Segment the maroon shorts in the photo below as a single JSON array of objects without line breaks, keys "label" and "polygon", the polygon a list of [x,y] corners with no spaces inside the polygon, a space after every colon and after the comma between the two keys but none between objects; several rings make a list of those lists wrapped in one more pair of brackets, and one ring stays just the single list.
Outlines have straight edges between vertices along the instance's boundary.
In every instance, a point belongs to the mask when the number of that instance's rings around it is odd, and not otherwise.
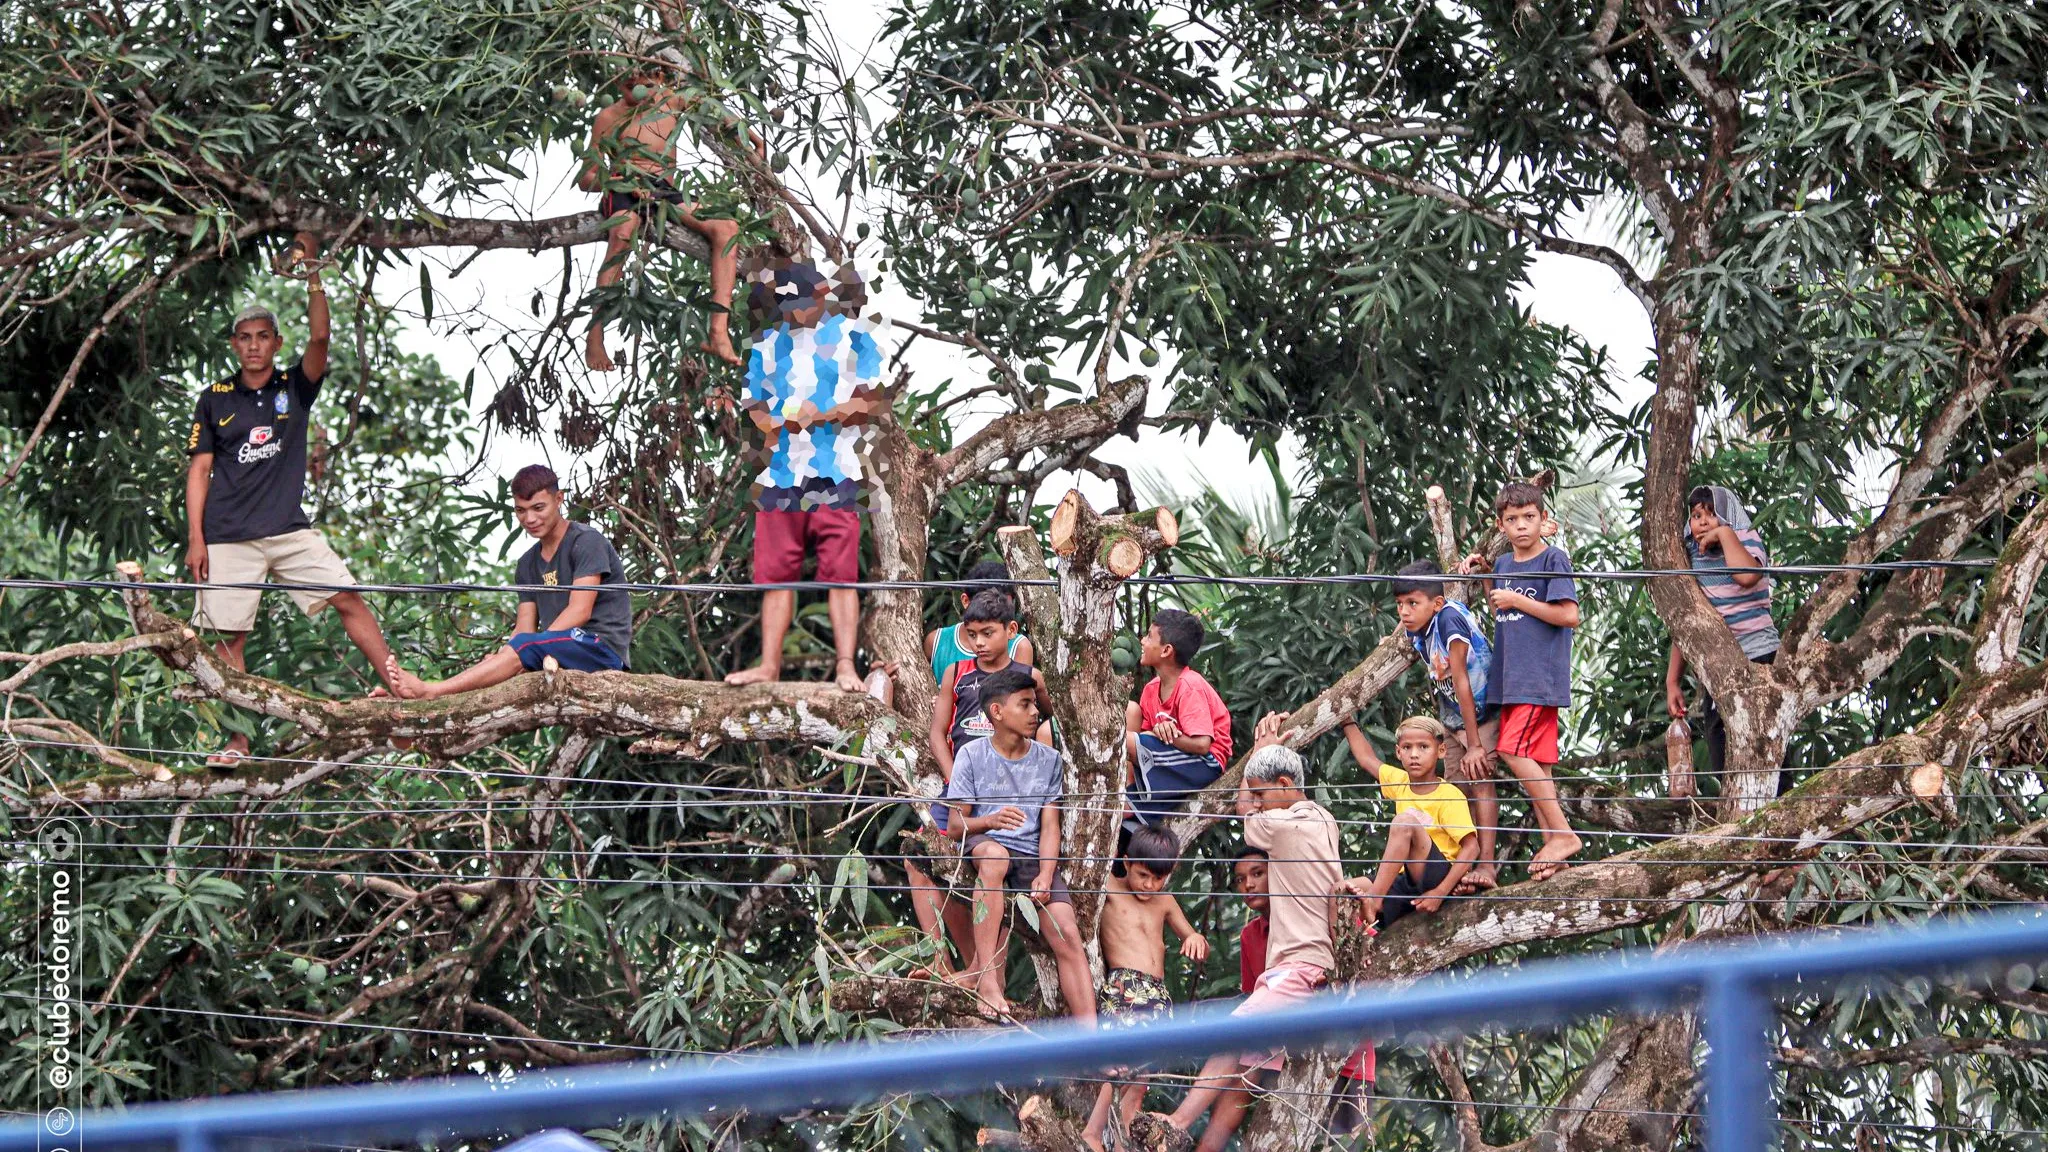
[{"label": "maroon shorts", "polygon": [[816,581],[848,584],[859,579],[860,521],[859,512],[849,509],[814,509],[805,511],[756,511],[753,553],[753,579],[760,583],[796,582],[802,579],[802,562],[807,550],[817,555]]},{"label": "maroon shorts", "polygon": [[1528,759],[1544,765],[1556,764],[1559,759],[1559,711],[1558,707],[1527,704],[1506,704],[1501,711],[1498,744],[1500,754]]}]

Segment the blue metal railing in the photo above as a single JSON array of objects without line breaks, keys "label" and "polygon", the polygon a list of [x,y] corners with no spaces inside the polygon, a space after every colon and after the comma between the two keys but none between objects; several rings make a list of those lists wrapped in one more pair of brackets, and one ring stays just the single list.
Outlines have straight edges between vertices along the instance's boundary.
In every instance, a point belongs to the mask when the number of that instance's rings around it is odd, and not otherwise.
[{"label": "blue metal railing", "polygon": [[233,1097],[86,1114],[69,1141],[54,1140],[36,1121],[0,1125],[0,1152],[174,1148],[181,1152],[225,1152],[225,1146],[252,1139],[325,1144],[499,1136],[553,1126],[599,1127],[633,1116],[837,1106],[897,1093],[951,1093],[1094,1072],[1106,1067],[1185,1059],[1224,1051],[1350,1044],[1361,1034],[1385,1037],[1557,1024],[1586,1015],[1666,1011],[1698,1003],[1710,1052],[1706,1067],[1706,1135],[1710,1152],[1764,1152],[1772,1133],[1769,1030],[1774,992],[1799,983],[1967,970],[1981,977],[1990,965],[2048,961],[2048,907],[2038,911],[1924,928],[1785,937],[1736,947],[1700,946],[1664,956],[1628,951],[1597,959],[1554,960],[1460,977],[1436,977],[1386,995],[1365,990],[1282,1013],[1239,1018],[1208,1008],[1169,1024],[1131,1031],[1085,1032],[1053,1026],[1031,1036],[1004,1031],[903,1043],[835,1045],[755,1058],[701,1058],[531,1072],[509,1081],[474,1077]]}]

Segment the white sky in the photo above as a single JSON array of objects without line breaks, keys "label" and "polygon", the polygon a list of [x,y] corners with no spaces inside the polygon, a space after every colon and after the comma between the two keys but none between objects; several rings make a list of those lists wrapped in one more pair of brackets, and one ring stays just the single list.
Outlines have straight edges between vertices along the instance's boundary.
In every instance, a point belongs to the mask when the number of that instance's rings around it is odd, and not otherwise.
[{"label": "white sky", "polygon": [[[450,331],[449,318],[468,308],[507,324],[532,323],[527,306],[538,289],[551,307],[563,273],[559,255],[508,250],[473,254],[467,250],[425,249],[377,278],[379,300],[405,308],[401,344],[409,351],[432,355],[457,380],[476,369],[472,416],[480,423],[507,362],[503,355],[480,358],[477,340],[490,340],[498,325],[485,324],[481,336]],[[1638,403],[1648,391],[1635,372],[1652,355],[1648,317],[1610,271],[1594,262],[1540,253],[1522,298],[1540,320],[1574,329],[1595,347],[1606,349],[1623,404]],[[1252,502],[1273,492],[1271,478],[1240,437],[1220,425],[1199,445],[1192,434],[1143,429],[1137,442],[1119,438],[1103,448],[1101,458],[1156,476],[1182,494],[1209,485]],[[477,215],[544,217],[589,210],[595,198],[573,187],[573,154],[557,146],[523,162],[528,178],[503,187],[493,203],[473,206]],[[918,339],[906,359],[916,380],[927,386],[950,377],[966,388],[985,382],[988,364],[956,348]],[[557,445],[532,443],[494,433],[477,481],[483,487],[534,459],[546,459],[568,478],[578,462]],[[832,30],[854,53],[872,40],[883,8],[872,0],[834,0]],[[922,320],[921,311],[887,275],[872,304],[883,316]],[[437,302],[434,330],[418,320],[418,260],[431,263]],[[577,292],[593,279],[604,246],[592,243],[574,252]],[[1163,381],[1174,351],[1162,346],[1165,361],[1150,371],[1132,362],[1113,366],[1114,376],[1143,370]],[[960,413],[957,435],[965,436],[993,415],[988,408]],[[1042,502],[1056,500],[1075,480],[1063,474],[1050,479],[1037,495]],[[1585,238],[1612,241],[1608,227],[1597,216],[1579,225]],[[1108,485],[1093,477],[1081,476],[1081,487],[1098,504],[1107,502]],[[1165,408],[1165,397],[1155,388],[1149,406],[1153,413]],[[454,280],[447,275],[457,263],[475,257]],[[1282,459],[1291,472],[1296,461],[1283,445]]]}]

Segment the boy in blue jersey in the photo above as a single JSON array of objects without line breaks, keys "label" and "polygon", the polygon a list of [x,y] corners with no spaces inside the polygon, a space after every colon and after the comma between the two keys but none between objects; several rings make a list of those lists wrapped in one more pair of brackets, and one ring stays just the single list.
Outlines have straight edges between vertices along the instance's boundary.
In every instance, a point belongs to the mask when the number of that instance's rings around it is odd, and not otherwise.
[{"label": "boy in blue jersey", "polygon": [[1446,776],[1454,774],[1470,795],[1478,827],[1478,855],[1471,869],[1459,879],[1459,893],[1490,889],[1497,885],[1494,848],[1498,815],[1497,787],[1494,781],[1499,708],[1488,692],[1493,660],[1492,645],[1468,606],[1445,596],[1446,578],[1436,562],[1421,559],[1401,568],[1393,585],[1397,617],[1430,676],[1440,719],[1448,734],[1445,743]]},{"label": "boy in blue jersey", "polygon": [[[857,316],[865,291],[849,266],[830,281],[812,265],[791,262],[754,277],[755,310],[769,321],[756,336],[748,359],[745,410],[765,440],[755,455],[765,465],[757,478],[752,577],[761,584],[801,581],[805,554],[816,554],[816,581],[851,584],[859,580],[860,523],[865,472],[861,454],[868,428],[885,399],[881,389],[881,354],[870,325]],[[795,611],[795,590],[778,589],[765,592],[761,617],[762,655],[758,665],[725,677],[736,686],[779,680],[784,642]],[[855,659],[860,607],[856,589],[835,587],[827,594],[836,658],[834,678],[843,691],[863,690]]]}]

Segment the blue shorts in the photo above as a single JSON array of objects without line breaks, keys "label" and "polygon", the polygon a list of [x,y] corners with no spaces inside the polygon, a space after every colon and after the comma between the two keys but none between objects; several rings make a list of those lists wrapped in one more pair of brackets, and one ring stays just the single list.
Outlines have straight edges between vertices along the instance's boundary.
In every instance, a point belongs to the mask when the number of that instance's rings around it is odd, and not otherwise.
[{"label": "blue shorts", "polygon": [[622,659],[598,636],[581,628],[572,628],[565,630],[524,633],[513,635],[508,643],[519,657],[523,667],[532,671],[542,670],[545,657],[553,656],[563,669],[590,672],[619,670],[624,667]]}]

